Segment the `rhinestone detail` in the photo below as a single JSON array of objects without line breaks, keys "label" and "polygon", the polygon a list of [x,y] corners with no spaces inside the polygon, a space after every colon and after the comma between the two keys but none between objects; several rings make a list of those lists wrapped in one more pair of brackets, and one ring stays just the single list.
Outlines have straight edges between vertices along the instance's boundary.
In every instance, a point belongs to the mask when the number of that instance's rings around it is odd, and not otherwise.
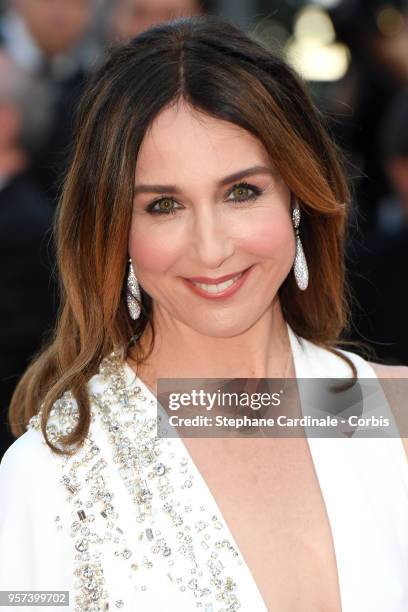
[{"label": "rhinestone detail", "polygon": [[[191,607],[216,612],[232,612],[241,608],[238,584],[231,574],[236,564],[243,565],[240,555],[228,538],[222,538],[223,523],[210,509],[195,502],[194,495],[195,477],[191,460],[186,455],[179,439],[157,438],[157,419],[155,398],[146,396],[142,388],[135,382],[128,384],[124,367],[119,355],[112,353],[101,362],[98,375],[101,391],[89,387],[91,414],[91,428],[81,448],[68,457],[58,457],[62,472],[60,483],[66,490],[72,519],[69,529],[75,551],[75,612],[101,612],[108,609],[110,600],[105,584],[102,560],[110,545],[115,562],[123,564],[136,591],[149,594],[149,570],[155,566],[175,589],[190,597]],[[60,437],[73,430],[79,416],[76,402],[71,393],[67,392],[52,407],[47,431],[53,443],[58,447]],[[111,471],[118,472],[132,502],[136,528],[134,534],[128,525],[123,524],[109,477]],[[93,423],[97,419],[109,442],[110,456],[101,456],[101,451],[93,438]],[[30,419],[29,426],[40,430],[41,412]],[[110,604],[117,607],[120,601],[126,608],[126,601],[123,595]]]}]

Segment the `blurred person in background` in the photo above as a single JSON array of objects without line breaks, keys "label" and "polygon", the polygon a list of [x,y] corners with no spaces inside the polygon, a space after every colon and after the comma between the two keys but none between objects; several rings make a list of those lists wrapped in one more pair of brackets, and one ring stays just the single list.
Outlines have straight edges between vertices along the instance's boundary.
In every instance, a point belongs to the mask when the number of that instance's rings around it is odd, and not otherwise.
[{"label": "blurred person in background", "polygon": [[390,105],[379,130],[378,144],[381,154],[384,171],[388,179],[392,195],[383,199],[378,207],[375,226],[363,243],[350,250],[349,257],[349,276],[354,295],[354,327],[353,338],[367,342],[384,362],[408,364],[408,331],[406,323],[408,308],[408,292],[405,282],[408,257],[408,88],[397,95]]},{"label": "blurred person in background", "polygon": [[28,362],[40,345],[43,333],[54,323],[55,311],[53,285],[49,256],[51,252],[49,231],[52,223],[53,209],[29,177],[29,157],[26,150],[35,151],[35,144],[42,141],[47,124],[48,109],[46,93],[39,83],[35,82],[29,74],[15,64],[7,54],[0,52],[0,296],[0,457],[14,439],[11,434],[6,421],[6,414],[10,399],[16,385]]},{"label": "blurred person in background", "polygon": [[375,225],[377,207],[389,190],[386,173],[383,167],[378,137],[378,129],[385,114],[389,103],[408,83],[408,25],[406,0],[343,0],[338,6],[330,11],[338,39],[346,44],[351,52],[351,63],[346,77],[340,81],[336,93],[332,96],[333,112],[337,117],[333,124],[333,129],[336,139],[349,154],[351,164],[350,173],[354,180],[359,236],[353,237],[358,241],[364,241],[367,234]]},{"label": "blurred person in background", "polygon": [[205,13],[211,9],[209,3],[201,0],[113,0],[112,10],[108,26],[108,38],[114,41],[126,41],[155,24],[183,16],[191,16],[195,14]]},{"label": "blurred person in background", "polygon": [[48,84],[53,101],[54,115],[50,127],[48,139],[33,161],[32,172],[34,178],[45,193],[55,200],[58,192],[66,165],[71,137],[73,117],[89,66],[93,58],[87,45],[87,35],[92,25],[95,14],[95,0],[10,0],[7,10],[0,22],[0,43],[15,61],[37,78]]}]

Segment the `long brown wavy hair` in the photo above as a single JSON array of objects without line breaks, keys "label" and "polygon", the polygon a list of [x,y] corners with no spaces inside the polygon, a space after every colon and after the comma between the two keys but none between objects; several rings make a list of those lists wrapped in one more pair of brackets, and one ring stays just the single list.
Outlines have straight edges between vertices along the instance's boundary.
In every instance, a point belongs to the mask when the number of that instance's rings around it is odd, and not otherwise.
[{"label": "long brown wavy hair", "polygon": [[102,359],[113,350],[120,350],[124,359],[132,343],[135,347],[147,324],[152,328],[152,340],[148,354],[139,354],[140,363],[147,358],[153,346],[152,299],[142,288],[142,315],[135,323],[130,319],[126,304],[127,246],[132,212],[134,176],[138,152],[147,129],[165,107],[181,99],[212,117],[231,122],[253,134],[262,143],[302,210],[301,237],[310,272],[310,282],[306,291],[300,292],[291,273],[278,290],[284,317],[296,334],[336,353],[348,362],[356,378],[355,365],[334,347],[344,329],[348,329],[350,316],[348,290],[345,283],[344,246],[350,195],[336,148],[328,135],[303,83],[281,57],[233,25],[213,15],[178,19],[150,28],[125,45],[114,49],[89,81],[77,114],[74,151],[58,208],[55,225],[61,302],[58,320],[53,336],[35,357],[16,388],[9,410],[10,425],[15,436],[24,433],[28,420],[42,408],[41,427],[47,443],[54,452],[62,452],[49,441],[46,430],[48,416],[53,404],[65,391],[71,390],[80,410],[77,428],[63,441],[68,445],[81,445],[90,428],[90,408],[86,382],[97,370]]}]

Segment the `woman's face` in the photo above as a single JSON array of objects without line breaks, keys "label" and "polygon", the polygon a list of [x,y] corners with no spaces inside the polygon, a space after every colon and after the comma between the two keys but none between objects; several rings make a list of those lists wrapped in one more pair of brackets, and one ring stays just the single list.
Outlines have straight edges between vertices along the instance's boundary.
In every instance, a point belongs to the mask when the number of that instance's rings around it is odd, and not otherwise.
[{"label": "woman's face", "polygon": [[[263,146],[255,137],[236,125],[201,114],[183,103],[176,107],[167,108],[155,119],[142,144],[136,165],[134,206],[129,239],[129,251],[138,281],[153,300],[155,317],[159,315],[167,322],[176,321],[207,336],[230,337],[245,332],[270,308],[279,288],[291,269],[295,254],[295,240],[291,217],[290,191],[273,167]],[[218,280],[227,275],[235,276],[245,270],[249,270],[231,286],[211,284],[211,280]],[[205,277],[200,288],[190,282],[192,277]]]}]

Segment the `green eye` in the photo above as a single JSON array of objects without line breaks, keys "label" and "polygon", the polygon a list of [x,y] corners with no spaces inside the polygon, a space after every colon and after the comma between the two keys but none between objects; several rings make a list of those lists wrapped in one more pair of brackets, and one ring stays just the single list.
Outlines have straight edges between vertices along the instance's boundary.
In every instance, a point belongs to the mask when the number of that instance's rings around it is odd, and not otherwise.
[{"label": "green eye", "polygon": [[237,196],[232,198],[232,201],[239,202],[245,202],[254,199],[259,196],[262,192],[262,190],[256,186],[247,183],[243,182],[234,186],[230,194],[237,194]]},{"label": "green eye", "polygon": [[[241,182],[233,186],[229,193],[233,195],[236,194],[235,197],[230,198],[226,201],[242,203],[255,199],[264,192],[258,187],[245,182]],[[163,197],[153,202],[146,207],[146,211],[153,215],[162,215],[175,214],[179,207],[174,206],[175,202],[171,197]]]},{"label": "green eye", "polygon": [[164,212],[169,212],[171,211],[173,206],[173,202],[171,199],[167,198],[166,199],[162,199],[162,200],[158,202],[159,207],[159,211],[160,210]]},{"label": "green eye", "polygon": [[148,212],[155,214],[174,214],[176,210],[174,207],[174,200],[168,197],[164,197],[154,202],[147,208]]},{"label": "green eye", "polygon": [[250,191],[247,187],[239,186],[235,188],[234,187],[233,193],[237,194],[238,199],[239,198],[243,198],[248,197],[248,191]]}]

